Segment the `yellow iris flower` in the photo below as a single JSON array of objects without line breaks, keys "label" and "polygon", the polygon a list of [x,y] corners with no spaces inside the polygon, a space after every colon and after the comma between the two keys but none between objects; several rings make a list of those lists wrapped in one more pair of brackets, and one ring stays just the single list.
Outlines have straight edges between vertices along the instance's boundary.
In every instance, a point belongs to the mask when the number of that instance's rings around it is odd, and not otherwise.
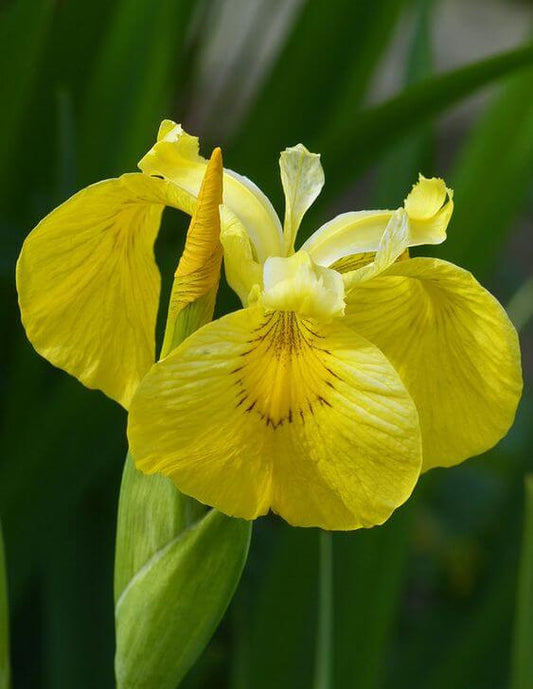
[{"label": "yellow iris flower", "polygon": [[409,497],[421,471],[437,466],[452,466],[495,445],[512,425],[522,386],[517,334],[500,304],[467,272],[438,258],[409,258],[409,246],[442,243],[453,208],[452,195],[442,180],[420,178],[400,209],[346,213],[321,226],[296,252],[294,248],[299,224],[325,183],[319,156],[298,145],[281,153],[280,168],[286,204],[283,228],[269,200],[248,180],[226,169],[220,219],[226,277],[245,307],[201,328],[154,366],[154,326],[160,287],[152,249],[164,204],[192,212],[207,162],[198,154],[198,140],[167,120],[161,126],[157,143],[139,164],[142,172],[96,184],[77,194],[41,222],[27,240],[18,267],[20,301],[26,330],[35,347],[50,360],[130,408],[128,436],[137,467],[147,473],[162,472],[183,492],[230,515],[251,519],[273,510],[294,525],[348,530],[382,523]]}]

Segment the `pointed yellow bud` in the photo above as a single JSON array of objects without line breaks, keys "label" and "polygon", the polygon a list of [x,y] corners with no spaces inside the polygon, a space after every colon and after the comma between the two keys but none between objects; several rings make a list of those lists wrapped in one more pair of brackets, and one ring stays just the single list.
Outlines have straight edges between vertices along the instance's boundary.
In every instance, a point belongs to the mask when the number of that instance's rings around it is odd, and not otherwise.
[{"label": "pointed yellow bud", "polygon": [[[215,148],[207,166],[187,235],[185,247],[176,271],[169,306],[165,336],[162,351],[164,357],[186,333],[177,331],[196,329],[211,319],[219,280],[223,251],[220,239],[220,220],[219,207],[222,203],[223,179],[223,162],[220,148]],[[189,305],[195,305],[194,324],[189,323],[190,318],[185,318],[181,329],[177,328],[178,318]]]}]

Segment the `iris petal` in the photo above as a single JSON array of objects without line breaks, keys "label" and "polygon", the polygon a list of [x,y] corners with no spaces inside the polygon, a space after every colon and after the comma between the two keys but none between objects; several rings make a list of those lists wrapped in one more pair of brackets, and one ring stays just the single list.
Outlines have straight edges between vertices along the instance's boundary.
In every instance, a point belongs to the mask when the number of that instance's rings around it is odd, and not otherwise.
[{"label": "iris petal", "polygon": [[425,470],[434,466],[452,466],[471,456],[482,453],[497,443],[506,433],[513,422],[522,387],[520,353],[517,335],[503,308],[468,272],[444,261],[430,258],[414,258],[395,263],[385,273],[357,287],[348,296],[346,322],[356,331],[378,346],[397,369],[418,408],[422,430]]},{"label": "iris petal", "polygon": [[[199,153],[199,140],[183,131],[182,127],[166,119],[161,125],[158,136],[158,141],[139,163],[139,167],[145,174],[162,176],[194,196],[198,195],[207,162]],[[239,219],[245,227],[255,247],[259,260],[263,261],[270,255],[282,255],[282,232],[279,220],[269,200],[251,180],[225,168],[223,181],[224,195],[224,203]]]},{"label": "iris petal", "polygon": [[292,524],[337,529],[350,529],[382,523],[410,495],[420,471],[421,445],[417,412],[397,373],[377,348],[336,321],[324,326],[290,312],[268,312],[255,307],[233,313],[200,329],[150,371],[141,384],[130,410],[128,436],[137,467],[147,473],[161,472],[173,479],[180,490],[235,517],[254,518],[272,509]]},{"label": "iris petal", "polygon": [[304,215],[319,195],[324,183],[324,172],[320,160],[320,155],[309,152],[303,144],[288,148],[280,154],[280,167],[282,183],[285,196],[284,255],[290,255],[294,249],[294,242],[300,225]]},{"label": "iris petal", "polygon": [[166,181],[135,173],[92,185],[72,197],[43,219],[25,240],[17,266],[17,287],[22,318],[28,337],[37,351],[51,362],[77,378],[88,387],[102,390],[105,394],[127,407],[140,380],[154,362],[155,348],[155,327],[160,291],[160,275],[152,253],[164,205],[172,205],[192,214],[195,198]]},{"label": "iris petal", "polygon": [[[316,263],[326,266],[330,266],[343,257],[362,253],[377,252],[382,242],[383,235],[391,219],[399,211],[383,210],[345,213],[338,216],[321,227],[300,247],[308,252]],[[436,178],[428,179],[420,175],[419,179],[405,200],[404,209],[409,220],[408,233],[406,237],[406,247],[427,244],[441,244],[446,238],[446,230],[453,211],[453,192],[446,187],[443,180]]]}]

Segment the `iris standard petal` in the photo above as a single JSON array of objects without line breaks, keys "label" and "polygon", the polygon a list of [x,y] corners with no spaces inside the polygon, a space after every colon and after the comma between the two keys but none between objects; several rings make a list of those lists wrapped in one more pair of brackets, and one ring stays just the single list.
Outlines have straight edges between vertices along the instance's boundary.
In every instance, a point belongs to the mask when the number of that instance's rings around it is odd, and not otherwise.
[{"label": "iris standard petal", "polygon": [[231,210],[225,206],[220,206],[221,226],[221,242],[224,248],[224,265],[226,278],[230,286],[236,293],[245,307],[248,302],[248,298],[253,287],[262,285],[262,268],[253,255],[253,248],[249,237],[244,226]]},{"label": "iris standard petal", "polygon": [[17,265],[17,287],[23,323],[29,339],[37,351],[53,364],[65,370],[90,388],[97,388],[126,408],[140,380],[154,362],[155,350],[155,325],[159,301],[160,275],[152,251],[165,203],[192,214],[196,198],[165,181],[135,173],[92,185],[76,194],[44,218],[25,240]]},{"label": "iris standard petal", "polygon": [[305,146],[298,144],[297,146],[288,148],[280,154],[280,165],[281,177],[285,198],[284,243],[284,255],[290,255],[294,249],[294,242],[300,225],[304,215],[319,195],[324,183],[324,172],[320,160],[320,155],[309,152]]},{"label": "iris standard petal", "polygon": [[[281,255],[283,242],[281,226],[277,215],[268,199],[255,184],[248,179],[230,170],[225,169],[223,182],[224,194],[224,204],[240,219],[254,244],[258,259],[263,262],[269,255]],[[199,153],[199,139],[184,132],[181,126],[166,119],[161,125],[157,142],[139,163],[139,168],[148,175],[158,175],[168,179],[194,196],[198,194],[207,162]]]},{"label": "iris standard petal", "polygon": [[[364,211],[341,214],[321,227],[300,247],[308,252],[317,264],[329,266],[346,256],[378,251],[384,231],[396,211],[388,210]],[[409,221],[408,232],[406,239],[406,247],[427,244],[440,244],[445,240],[447,227],[453,211],[452,191],[446,187],[443,180],[436,178],[426,178],[420,175],[419,179],[405,200],[404,209]]]},{"label": "iris standard petal", "polygon": [[383,233],[394,211],[386,210],[378,210],[376,211],[362,211],[342,213],[323,225],[310,236],[304,243],[301,248],[307,252],[318,265],[330,266],[343,257],[358,254],[377,251]]},{"label": "iris standard petal", "polygon": [[433,258],[415,258],[393,264],[384,274],[356,287],[348,296],[346,322],[358,332],[378,346],[396,368],[417,405],[422,429],[424,457],[424,470],[436,466],[451,466],[491,448],[505,435],[513,422],[522,387],[520,352],[517,334],[504,310],[497,300],[478,283],[470,273],[450,263]]},{"label": "iris standard petal", "polygon": [[231,515],[251,519],[273,510],[295,526],[318,526],[328,529],[350,529],[382,523],[410,494],[420,473],[421,443],[417,410],[394,368],[377,348],[341,324],[338,319],[324,326],[290,312],[267,312],[257,306],[226,316],[200,329],[148,372],[133,400],[129,416],[128,436],[137,467],[147,473],[161,472],[171,478],[180,490]]}]

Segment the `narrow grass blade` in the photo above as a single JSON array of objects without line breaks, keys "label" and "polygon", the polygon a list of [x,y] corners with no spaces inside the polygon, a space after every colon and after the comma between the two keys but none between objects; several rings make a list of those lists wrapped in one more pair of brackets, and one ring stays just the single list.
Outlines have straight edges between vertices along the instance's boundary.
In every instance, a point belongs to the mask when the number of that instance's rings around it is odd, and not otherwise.
[{"label": "narrow grass blade", "polygon": [[285,524],[278,523],[272,533],[265,532],[266,525],[257,525],[257,531],[263,526],[263,531],[255,537],[253,545],[270,540],[272,545],[259,561],[254,561],[253,551],[245,580],[245,590],[240,590],[236,600],[237,624],[235,632],[239,641],[232,660],[231,689],[308,689],[313,686],[314,656],[316,637],[318,578],[318,534],[316,530],[296,529]]},{"label": "narrow grass blade", "polygon": [[162,0],[156,3],[145,0],[119,0],[115,4],[113,16],[109,25],[88,86],[83,112],[84,116],[80,136],[82,147],[80,158],[84,179],[92,181],[105,174],[122,172],[133,167],[144,150],[151,144],[160,121],[168,116],[183,60],[185,34],[190,24],[194,0]]},{"label": "narrow grass blade", "polygon": [[340,192],[350,182],[346,175],[347,164],[353,179],[361,174],[392,145],[417,128],[483,87],[533,64],[533,45],[528,45],[505,53],[425,80],[408,88],[399,95],[379,105],[354,114],[349,125],[326,134],[316,146],[324,155],[324,163],[329,171],[327,179],[328,194]]},{"label": "narrow grass blade", "polygon": [[38,68],[51,20],[56,0],[20,0],[8,4],[0,11],[0,102],[4,105],[0,109],[0,130],[3,134],[0,138],[0,176],[3,176],[15,143],[26,105],[31,92],[32,85],[37,76]]},{"label": "narrow grass blade", "polygon": [[0,689],[9,689],[10,685],[9,635],[9,612],[7,588],[7,582],[5,556],[3,537],[0,525]]},{"label": "narrow grass blade", "polygon": [[[372,206],[379,208],[395,207],[401,205],[411,183],[416,181],[419,171],[428,176],[432,175],[434,139],[432,123],[428,122],[419,126],[417,130],[397,143],[391,150],[387,151],[379,167]],[[411,39],[406,63],[404,81],[406,87],[418,83],[429,77],[433,68],[433,58],[431,40],[431,22],[435,0],[418,0]]]},{"label": "narrow grass blade", "polygon": [[512,670],[511,689],[529,689],[533,684],[533,546],[533,475],[527,475],[525,482],[525,507],[524,524],[521,559],[517,592],[514,637],[514,649],[512,663]]},{"label": "narrow grass blade", "polygon": [[411,502],[399,511],[384,525],[376,529],[346,534],[334,534],[335,567],[335,614],[334,627],[335,669],[333,686],[354,687],[361,689],[376,689],[381,686],[386,666],[386,659],[394,624],[399,613],[399,604],[405,573],[405,565],[408,552],[407,546],[412,514],[416,506]]},{"label": "narrow grass blade", "polygon": [[491,268],[513,220],[517,217],[524,205],[533,172],[533,102],[523,94],[530,93],[533,86],[533,72],[528,71],[510,81],[496,98],[481,121],[477,125],[460,156],[452,175],[451,184],[456,190],[454,214],[448,240],[443,247],[443,254],[472,270],[480,277]]},{"label": "narrow grass blade", "polygon": [[333,603],[334,599],[333,590],[333,549],[332,534],[321,530],[320,534],[319,569],[319,598],[318,603],[319,607],[317,637],[317,644],[315,654],[315,668],[314,689],[332,689],[333,685],[333,618],[334,614]]},{"label": "narrow grass blade", "polygon": [[507,305],[507,311],[511,320],[519,332],[526,326],[533,317],[533,277],[531,277],[519,288]]},{"label": "narrow grass blade", "polygon": [[[341,99],[349,91],[351,100],[361,102],[372,74],[387,45],[402,8],[407,4],[406,0],[375,0],[371,3],[342,0],[332,3],[327,0],[307,0],[303,4],[290,33],[235,140],[232,163],[238,169],[246,169],[269,194],[278,192],[277,186],[270,189],[271,169],[276,162],[277,153],[287,146],[302,142],[312,148],[326,127],[330,126],[334,111],[344,112]],[[354,109],[352,101],[350,115]]]}]

